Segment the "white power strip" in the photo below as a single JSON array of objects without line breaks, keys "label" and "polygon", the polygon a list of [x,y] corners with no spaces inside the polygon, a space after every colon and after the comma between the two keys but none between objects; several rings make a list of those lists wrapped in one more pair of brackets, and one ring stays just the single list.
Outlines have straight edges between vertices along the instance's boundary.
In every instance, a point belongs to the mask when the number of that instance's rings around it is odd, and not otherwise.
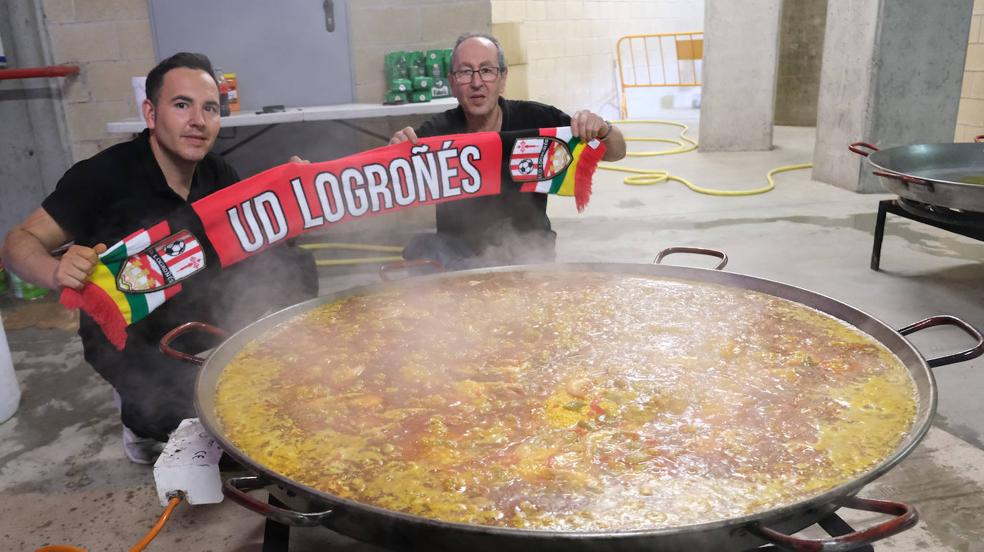
[{"label": "white power strip", "polygon": [[187,502],[192,505],[218,503],[223,500],[221,480],[218,466],[222,451],[215,440],[205,431],[198,418],[184,419],[170,437],[154,466],[154,476],[158,494],[162,506],[166,506],[171,498],[179,492],[183,493]]}]

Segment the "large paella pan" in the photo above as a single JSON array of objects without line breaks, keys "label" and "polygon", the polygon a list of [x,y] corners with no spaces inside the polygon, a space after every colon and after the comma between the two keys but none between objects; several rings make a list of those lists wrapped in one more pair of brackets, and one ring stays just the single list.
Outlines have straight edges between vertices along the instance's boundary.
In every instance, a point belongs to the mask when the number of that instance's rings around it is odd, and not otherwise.
[{"label": "large paella pan", "polygon": [[[278,521],[299,525],[322,525],[361,539],[409,549],[549,550],[594,549],[644,550],[745,549],[765,542],[833,550],[886,536],[915,524],[916,512],[904,504],[855,498],[857,491],[899,462],[925,435],[937,403],[931,366],[979,356],[984,343],[977,331],[952,317],[932,318],[898,332],[857,309],[816,293],[763,279],[719,271],[658,265],[566,264],[465,271],[372,286],[318,298],[267,317],[231,337],[207,359],[198,381],[197,406],[202,421],[227,452],[257,475],[226,482],[229,497]],[[841,540],[818,544],[787,536],[844,505],[889,513],[893,519]],[[973,350],[928,362],[901,335],[936,324],[955,324],[979,340]],[[246,491],[265,485],[295,509],[274,509],[251,498]]]}]

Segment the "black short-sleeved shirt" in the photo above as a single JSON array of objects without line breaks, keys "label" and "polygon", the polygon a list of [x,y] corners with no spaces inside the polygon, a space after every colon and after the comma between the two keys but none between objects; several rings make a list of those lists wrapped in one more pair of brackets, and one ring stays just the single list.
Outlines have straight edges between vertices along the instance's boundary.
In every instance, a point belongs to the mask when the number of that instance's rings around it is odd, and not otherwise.
[{"label": "black short-sleeved shirt", "polygon": [[[546,214],[547,194],[520,192],[519,186],[505,183],[501,194],[444,203],[436,205],[436,217],[437,231],[461,239],[479,254],[485,249],[500,231],[523,233],[551,232],[551,224]],[[570,116],[551,106],[536,102],[507,100],[500,97],[498,102],[502,112],[501,131],[509,131],[570,126]],[[424,137],[467,132],[464,110],[460,106],[434,116],[416,130],[418,136]]]},{"label": "black short-sleeved shirt", "polygon": [[[185,200],[170,189],[150,147],[148,131],[131,141],[115,145],[86,160],[77,163],[66,172],[53,191],[42,203],[42,207],[78,244],[91,247],[101,243],[111,246],[134,231],[151,226],[185,204]],[[163,334],[184,322],[195,320],[218,324],[232,330],[249,322],[269,308],[284,306],[316,294],[317,279],[312,256],[293,247],[278,247],[222,271],[207,271],[187,283],[180,293],[146,317],[130,326],[124,355],[128,352],[152,354]],[[187,202],[193,202],[238,181],[237,172],[218,155],[210,153],[197,165]],[[92,320],[82,314],[79,333],[83,340],[86,358],[101,372],[100,364],[122,360],[120,354],[115,351]],[[241,321],[231,321],[223,315],[231,310],[242,312],[247,305]],[[252,288],[271,289],[266,301],[257,298]],[[281,272],[289,270],[294,278],[284,278]]]}]

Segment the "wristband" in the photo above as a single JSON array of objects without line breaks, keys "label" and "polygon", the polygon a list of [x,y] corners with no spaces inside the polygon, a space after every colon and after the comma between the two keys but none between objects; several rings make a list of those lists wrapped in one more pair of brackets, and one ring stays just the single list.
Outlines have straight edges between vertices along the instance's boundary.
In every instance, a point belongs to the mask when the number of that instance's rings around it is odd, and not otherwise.
[{"label": "wristband", "polygon": [[606,120],[604,121],[607,126],[606,133],[602,136],[601,136],[597,138],[601,141],[605,141],[610,135],[612,130],[612,123]]}]

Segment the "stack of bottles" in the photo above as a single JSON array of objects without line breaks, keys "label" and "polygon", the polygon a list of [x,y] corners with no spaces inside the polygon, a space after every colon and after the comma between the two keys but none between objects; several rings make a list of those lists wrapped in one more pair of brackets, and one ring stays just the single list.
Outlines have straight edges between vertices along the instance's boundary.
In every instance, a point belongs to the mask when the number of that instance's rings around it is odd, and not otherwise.
[{"label": "stack of bottles", "polygon": [[385,54],[384,69],[388,90],[385,96],[384,104],[391,105],[426,102],[432,99],[450,96],[450,89],[446,78],[450,66],[451,48],[422,51],[398,51]]},{"label": "stack of bottles", "polygon": [[32,284],[21,279],[15,273],[6,271],[0,262],[0,295],[12,290],[15,297],[19,299],[30,300],[40,299],[44,297],[48,294],[49,290]]},{"label": "stack of bottles", "polygon": [[217,68],[215,71],[215,76],[218,84],[220,96],[220,116],[227,116],[240,111],[237,77],[235,72],[225,72]]}]

